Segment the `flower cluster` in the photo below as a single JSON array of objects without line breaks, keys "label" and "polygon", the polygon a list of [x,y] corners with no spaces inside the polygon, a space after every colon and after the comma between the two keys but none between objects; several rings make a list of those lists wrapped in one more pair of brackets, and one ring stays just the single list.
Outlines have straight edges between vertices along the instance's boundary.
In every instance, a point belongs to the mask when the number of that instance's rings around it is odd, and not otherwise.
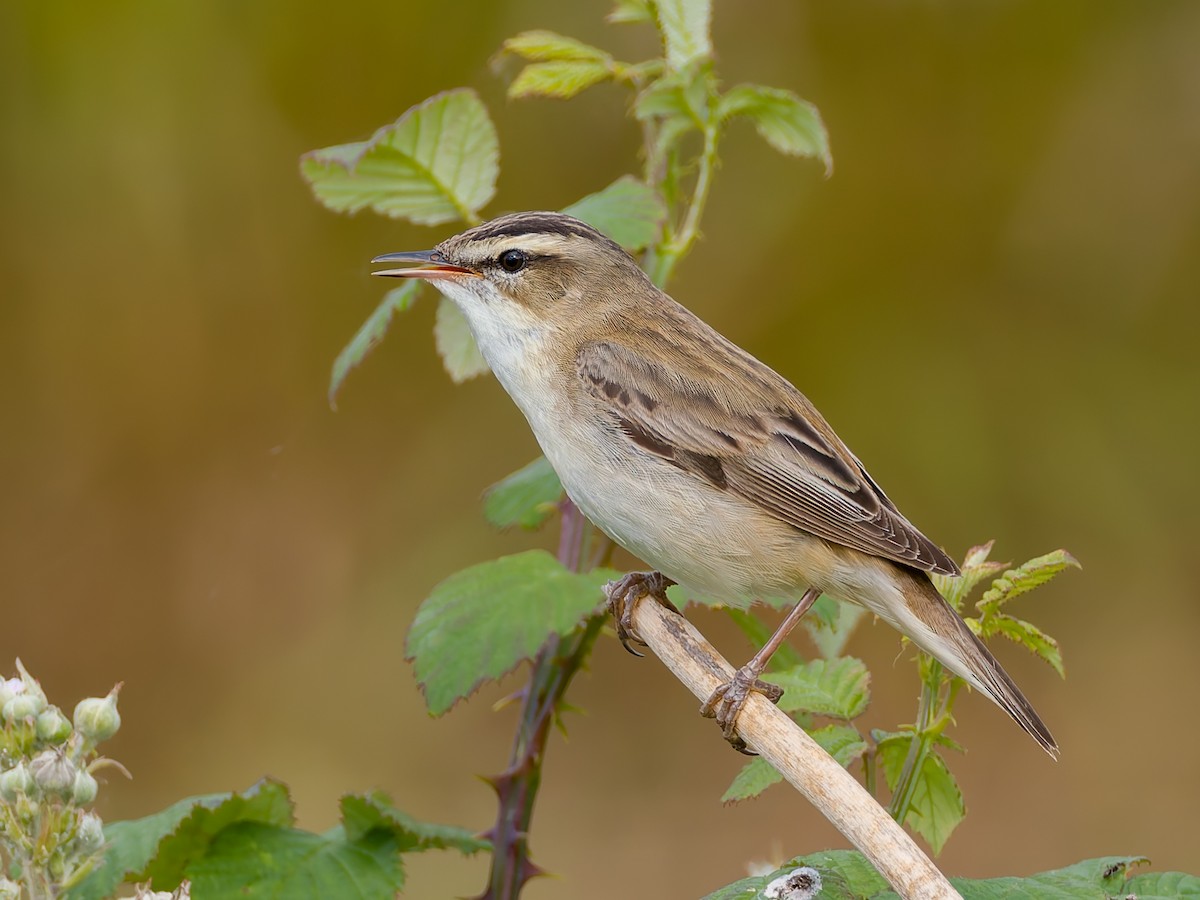
[{"label": "flower cluster", "polygon": [[104,843],[102,821],[88,807],[95,799],[99,785],[93,773],[107,765],[125,771],[117,762],[97,755],[97,745],[115,735],[121,723],[117,705],[118,685],[104,698],[89,698],[78,702],[71,720],[56,706],[50,704],[38,681],[16,660],[17,676],[0,681],[0,863],[0,900],[22,897],[22,887],[33,897],[52,896],[79,882],[95,866]]}]

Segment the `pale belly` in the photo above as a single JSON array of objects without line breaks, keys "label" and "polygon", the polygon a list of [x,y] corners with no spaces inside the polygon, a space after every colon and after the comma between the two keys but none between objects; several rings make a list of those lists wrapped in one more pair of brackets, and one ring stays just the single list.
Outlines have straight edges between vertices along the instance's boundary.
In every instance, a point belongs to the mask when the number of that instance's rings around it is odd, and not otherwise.
[{"label": "pale belly", "polygon": [[757,511],[737,496],[721,491],[619,437],[596,430],[567,442],[561,434],[537,436],[570,497],[588,518],[625,549],[681,585],[694,598],[740,606],[760,600],[797,599],[810,584],[821,586],[830,580],[829,566],[835,559],[825,544]]}]

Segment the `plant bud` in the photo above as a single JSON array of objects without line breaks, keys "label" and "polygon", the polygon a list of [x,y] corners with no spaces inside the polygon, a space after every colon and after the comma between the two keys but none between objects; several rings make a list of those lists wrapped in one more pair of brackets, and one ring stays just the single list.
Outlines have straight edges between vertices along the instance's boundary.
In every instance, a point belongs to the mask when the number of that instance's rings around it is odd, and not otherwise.
[{"label": "plant bud", "polygon": [[12,678],[0,680],[0,708],[9,700],[16,695],[24,692],[24,685],[20,678]]},{"label": "plant bud", "polygon": [[76,706],[73,717],[75,729],[87,740],[94,744],[110,739],[119,729],[121,721],[117,708],[117,694],[120,684],[104,698],[88,698],[81,701]]},{"label": "plant bud", "polygon": [[43,742],[55,745],[61,744],[69,738],[72,732],[71,723],[56,706],[51,706],[37,716],[36,731],[37,737]]},{"label": "plant bud", "polygon": [[18,658],[15,662],[22,683],[25,689],[25,693],[32,694],[39,698],[41,704],[39,712],[47,706],[47,698],[37,679],[33,678]]},{"label": "plant bud", "polygon": [[0,774],[0,797],[9,802],[15,801],[18,795],[27,795],[35,791],[35,781],[23,761]]},{"label": "plant bud", "polygon": [[45,709],[45,699],[28,691],[23,691],[6,701],[0,711],[0,716],[5,722],[14,723],[38,716]]},{"label": "plant bud", "polygon": [[104,845],[104,837],[102,821],[94,812],[86,812],[80,818],[76,838],[80,852],[87,854],[95,851]]},{"label": "plant bud", "polygon": [[45,750],[35,756],[30,763],[30,770],[37,787],[47,796],[65,799],[69,798],[74,787],[77,771],[74,765],[58,750]]},{"label": "plant bud", "polygon": [[89,804],[96,798],[98,787],[96,779],[85,770],[79,770],[76,774],[72,791],[72,802],[79,806]]}]

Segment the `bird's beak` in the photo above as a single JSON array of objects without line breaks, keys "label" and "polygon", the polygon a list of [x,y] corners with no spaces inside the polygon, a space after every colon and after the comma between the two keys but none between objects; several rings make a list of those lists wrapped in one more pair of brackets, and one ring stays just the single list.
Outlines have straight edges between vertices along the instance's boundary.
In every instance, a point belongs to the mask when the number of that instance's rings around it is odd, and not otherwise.
[{"label": "bird's beak", "polygon": [[394,277],[421,278],[427,280],[440,280],[462,275],[479,276],[472,270],[448,263],[438,251],[417,251],[385,254],[372,259],[371,263],[381,263],[400,262],[417,264],[409,267],[388,269],[372,272],[375,276]]}]

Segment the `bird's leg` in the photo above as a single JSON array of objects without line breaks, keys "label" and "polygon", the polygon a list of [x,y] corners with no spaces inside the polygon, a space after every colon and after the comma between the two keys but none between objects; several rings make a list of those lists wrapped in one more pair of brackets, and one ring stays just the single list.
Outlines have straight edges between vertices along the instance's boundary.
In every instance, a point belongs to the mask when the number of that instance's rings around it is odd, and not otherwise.
[{"label": "bird's leg", "polygon": [[633,610],[638,601],[648,597],[677,613],[678,609],[666,597],[666,589],[676,583],[659,572],[634,572],[606,584],[604,588],[607,599],[607,607],[615,618],[617,635],[625,649],[632,654],[639,657],[645,655],[632,648],[631,642],[645,646],[645,642],[636,634],[632,620]]},{"label": "bird's leg", "polygon": [[761,693],[773,703],[778,702],[783,692],[778,686],[759,680],[770,659],[786,639],[820,594],[816,588],[809,588],[764,645],[747,664],[735,672],[732,680],[717,687],[701,707],[701,714],[705,717],[715,718],[725,738],[736,750],[754,756],[736,730],[737,719],[750,694],[754,692]]}]

